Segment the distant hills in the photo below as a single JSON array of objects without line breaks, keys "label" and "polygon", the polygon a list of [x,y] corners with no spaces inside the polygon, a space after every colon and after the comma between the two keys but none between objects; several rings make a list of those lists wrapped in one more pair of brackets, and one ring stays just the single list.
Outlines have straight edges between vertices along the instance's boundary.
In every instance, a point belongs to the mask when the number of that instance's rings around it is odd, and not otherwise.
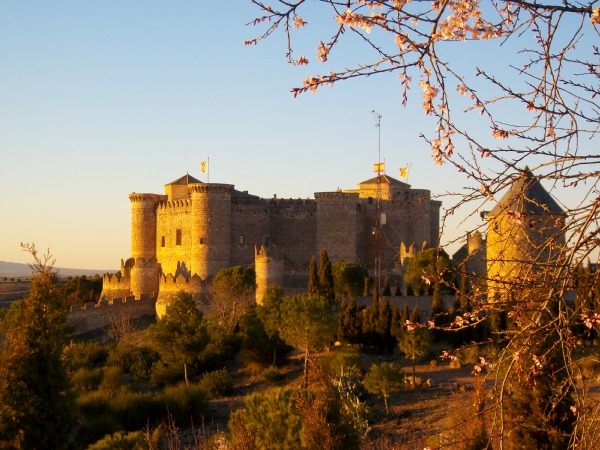
[{"label": "distant hills", "polygon": [[[0,261],[0,279],[5,277],[10,278],[30,278],[32,273],[30,267],[26,264],[8,262]],[[60,276],[64,277],[73,276],[80,276],[84,275],[88,276],[101,275],[105,273],[114,273],[119,270],[90,270],[84,269],[62,268],[57,267]]]}]

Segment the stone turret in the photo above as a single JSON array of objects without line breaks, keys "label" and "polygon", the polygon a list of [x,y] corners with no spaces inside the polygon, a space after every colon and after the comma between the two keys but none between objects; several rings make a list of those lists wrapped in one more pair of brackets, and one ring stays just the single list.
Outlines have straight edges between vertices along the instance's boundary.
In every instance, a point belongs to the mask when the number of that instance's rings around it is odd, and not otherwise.
[{"label": "stone turret", "polygon": [[261,305],[265,293],[270,286],[276,285],[283,288],[284,278],[284,261],[282,256],[278,249],[271,247],[267,250],[262,244],[259,250],[255,246],[255,255],[256,291],[256,303]]},{"label": "stone turret", "polygon": [[564,211],[529,170],[525,169],[509,190],[488,215],[487,252],[488,297],[492,298],[501,297],[512,289],[515,284],[534,283],[540,267],[552,268],[561,265],[560,257],[565,240],[563,229],[564,219]]},{"label": "stone turret", "polygon": [[164,200],[164,196],[153,194],[142,194],[132,193],[129,197],[132,207],[132,231],[131,250],[134,264],[130,271],[131,281],[131,292],[135,298],[156,295],[159,289],[159,279],[161,272],[161,267],[156,258],[156,211],[158,203]]},{"label": "stone turret", "polygon": [[225,184],[195,184],[189,186],[192,202],[191,257],[190,267],[193,273],[198,275],[203,280],[230,266],[231,254],[231,198],[233,190],[233,185]]},{"label": "stone turret", "polygon": [[314,193],[317,201],[317,247],[314,252],[318,255],[321,249],[327,250],[329,258],[332,262],[345,261],[353,263],[357,261],[357,209],[358,193],[333,192]]}]

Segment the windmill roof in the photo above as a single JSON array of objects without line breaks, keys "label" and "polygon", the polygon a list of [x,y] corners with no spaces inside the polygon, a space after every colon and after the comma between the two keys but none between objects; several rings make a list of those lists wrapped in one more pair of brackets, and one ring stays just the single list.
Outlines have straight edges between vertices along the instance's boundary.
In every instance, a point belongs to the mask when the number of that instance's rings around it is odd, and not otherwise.
[{"label": "windmill roof", "polygon": [[538,177],[535,176],[527,167],[514,182],[508,191],[488,215],[494,216],[506,211],[516,211],[535,215],[550,214],[560,214],[564,212],[553,197],[546,191],[540,182]]},{"label": "windmill roof", "polygon": [[166,184],[168,185],[185,185],[189,184],[202,183],[201,181],[188,174],[185,175],[169,183]]}]

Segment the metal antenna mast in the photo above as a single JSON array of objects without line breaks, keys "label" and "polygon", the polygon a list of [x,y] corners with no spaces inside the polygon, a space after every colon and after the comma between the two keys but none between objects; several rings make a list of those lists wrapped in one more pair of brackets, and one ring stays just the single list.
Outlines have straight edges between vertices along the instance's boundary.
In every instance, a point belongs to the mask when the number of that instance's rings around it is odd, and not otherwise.
[{"label": "metal antenna mast", "polygon": [[374,111],[373,111],[376,122],[375,126],[378,128],[378,145],[377,176],[377,190],[375,226],[375,280],[377,284],[378,292],[379,296],[381,296],[381,174],[382,170],[381,157],[381,121],[382,115]]}]

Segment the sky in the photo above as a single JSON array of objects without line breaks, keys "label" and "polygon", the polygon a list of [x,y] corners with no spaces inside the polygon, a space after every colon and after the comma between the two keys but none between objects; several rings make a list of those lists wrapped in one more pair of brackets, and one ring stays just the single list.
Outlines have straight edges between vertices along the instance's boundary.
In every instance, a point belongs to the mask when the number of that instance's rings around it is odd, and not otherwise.
[{"label": "sky", "polygon": [[[285,62],[285,42],[281,36],[247,47],[243,43],[259,32],[248,24],[260,13],[249,1],[209,2],[205,0],[169,2],[152,0],[54,1],[0,0],[0,261],[31,262],[20,246],[21,242],[35,243],[39,250],[49,249],[59,267],[106,270],[118,269],[120,259],[130,256],[130,192],[164,193],[164,185],[187,173],[207,182],[206,174],[200,174],[199,163],[210,157],[210,182],[227,183],[265,198],[313,198],[315,192],[355,189],[358,182],[374,177],[373,166],[380,153],[388,175],[397,178],[399,167],[411,164],[408,182],[413,188],[430,189],[434,196],[459,190],[470,184],[451,168],[434,164],[429,147],[419,136],[433,126],[422,113],[418,92],[412,93],[408,107],[401,108],[401,92],[396,75],[354,80],[293,98],[291,91],[310,73],[330,72],[327,66],[294,67]],[[466,63],[476,56],[478,64],[492,64],[499,55],[483,47],[453,55]],[[454,216],[443,241],[463,235],[476,225]],[[332,67],[361,56],[359,47],[349,46],[331,57]],[[314,59],[315,42],[306,39],[307,57]],[[377,129],[373,110],[381,116],[381,126]]]}]

